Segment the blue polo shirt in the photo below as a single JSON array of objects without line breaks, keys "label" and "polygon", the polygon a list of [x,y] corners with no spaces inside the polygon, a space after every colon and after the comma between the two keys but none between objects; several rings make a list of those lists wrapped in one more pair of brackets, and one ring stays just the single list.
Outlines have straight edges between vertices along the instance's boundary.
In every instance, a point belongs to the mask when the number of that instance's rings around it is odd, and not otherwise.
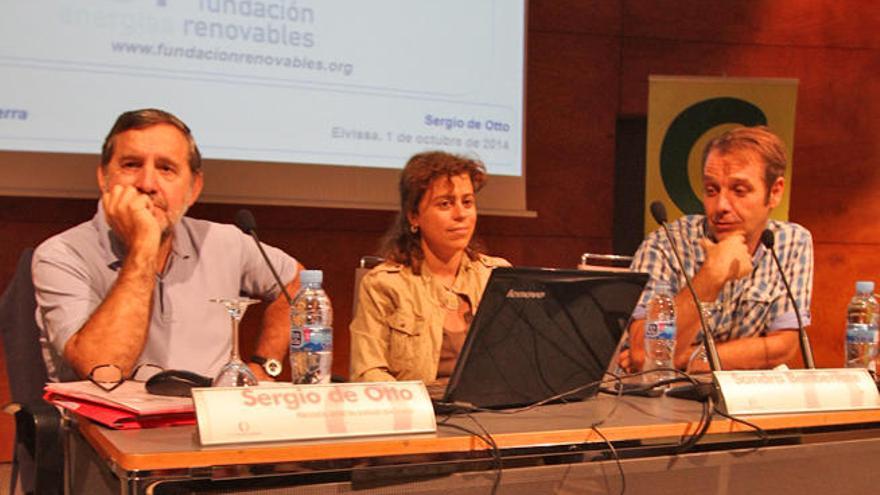
[{"label": "blue polo shirt", "polygon": [[[151,319],[146,344],[137,362],[155,364],[168,369],[185,369],[213,377],[228,360],[232,342],[229,316],[220,304],[209,302],[211,298],[246,296],[268,301],[275,300],[280,291],[253,240],[234,226],[183,217],[174,227],[171,253],[163,273],[159,275],[154,289]],[[76,375],[63,359],[63,350],[69,338],[79,331],[113,287],[125,256],[125,247],[110,229],[100,203],[93,219],[44,241],[35,251],[32,265],[37,304],[36,319],[41,331],[41,341],[50,379],[75,379]],[[296,261],[279,249],[264,245],[268,256],[286,284],[296,275]]]}]

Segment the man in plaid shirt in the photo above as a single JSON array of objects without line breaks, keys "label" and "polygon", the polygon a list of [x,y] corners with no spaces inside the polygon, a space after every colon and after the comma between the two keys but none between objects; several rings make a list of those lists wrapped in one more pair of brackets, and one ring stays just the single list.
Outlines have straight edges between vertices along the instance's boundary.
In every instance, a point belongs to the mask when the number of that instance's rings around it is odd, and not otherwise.
[{"label": "man in plaid shirt", "polygon": [[[768,219],[771,211],[783,199],[786,159],[782,141],[765,127],[739,127],[724,134],[708,143],[703,156],[703,203],[705,215],[689,215],[669,224],[670,232],[681,254],[684,268],[692,278],[695,291],[704,306],[708,327],[716,338],[719,357],[724,369],[753,369],[770,368],[794,358],[799,350],[796,310],[800,310],[804,325],[809,325],[813,267],[812,240],[810,233],[800,225]],[[649,272],[651,277],[634,312],[629,350],[621,352],[620,365],[625,369],[640,370],[644,360],[645,309],[657,283],[666,282],[675,294],[677,335],[674,361],[677,368],[685,368],[697,345],[701,345],[699,314],[666,235],[659,229],[646,238],[635,255],[631,270]],[[797,309],[792,306],[770,252],[759,241],[765,228],[774,232],[776,250],[797,302]],[[696,361],[691,370],[705,368],[705,362]]]}]

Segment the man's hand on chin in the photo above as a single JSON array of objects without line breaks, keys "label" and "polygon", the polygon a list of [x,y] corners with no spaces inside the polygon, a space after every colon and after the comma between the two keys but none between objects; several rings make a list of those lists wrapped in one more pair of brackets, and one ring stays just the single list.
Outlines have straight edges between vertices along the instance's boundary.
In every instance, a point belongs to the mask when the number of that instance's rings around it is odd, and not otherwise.
[{"label": "man's hand on chin", "polygon": [[103,194],[101,199],[106,218],[112,230],[125,244],[131,250],[139,249],[158,250],[161,238],[161,230],[160,225],[153,213],[153,202],[149,195],[141,193],[135,188],[129,185],[124,186],[117,184]]},{"label": "man's hand on chin", "polygon": [[739,231],[718,235],[719,239],[716,243],[708,238],[700,238],[700,243],[706,253],[706,260],[705,265],[717,280],[724,282],[742,278],[748,276],[753,269],[751,257],[746,240],[745,232]]}]

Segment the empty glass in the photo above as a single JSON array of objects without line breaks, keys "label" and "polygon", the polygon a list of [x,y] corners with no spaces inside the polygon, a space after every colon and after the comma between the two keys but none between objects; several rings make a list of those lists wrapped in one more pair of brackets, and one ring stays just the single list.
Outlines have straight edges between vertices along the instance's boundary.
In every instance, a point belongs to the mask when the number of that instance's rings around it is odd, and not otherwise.
[{"label": "empty glass", "polygon": [[222,304],[230,316],[232,327],[232,349],[229,362],[223,366],[212,382],[212,387],[230,387],[253,386],[258,385],[258,380],[246,364],[240,359],[239,350],[239,324],[248,306],[260,302],[254,299],[246,298],[214,298],[209,301]]},{"label": "empty glass", "polygon": [[[695,346],[686,366],[686,373],[693,375],[706,375],[712,371],[708,361],[705,346],[702,335],[697,339],[699,344]],[[720,309],[719,304],[712,302],[701,302],[700,307],[709,332],[712,331],[713,316],[714,312]]]}]

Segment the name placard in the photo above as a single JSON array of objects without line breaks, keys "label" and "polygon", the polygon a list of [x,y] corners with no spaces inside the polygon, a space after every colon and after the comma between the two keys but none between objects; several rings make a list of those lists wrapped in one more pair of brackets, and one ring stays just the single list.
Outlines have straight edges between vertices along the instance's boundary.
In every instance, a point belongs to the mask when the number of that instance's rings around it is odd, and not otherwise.
[{"label": "name placard", "polygon": [[193,395],[200,440],[203,445],[233,443],[328,438],[432,432],[436,432],[436,419],[428,393],[423,383],[419,381],[296,385],[280,383],[265,384],[255,387],[194,388]]},{"label": "name placard", "polygon": [[866,369],[802,369],[798,370],[762,370],[720,371],[713,374],[723,398],[722,407],[729,414],[763,414],[874,409],[880,408],[880,397],[875,382]]}]

